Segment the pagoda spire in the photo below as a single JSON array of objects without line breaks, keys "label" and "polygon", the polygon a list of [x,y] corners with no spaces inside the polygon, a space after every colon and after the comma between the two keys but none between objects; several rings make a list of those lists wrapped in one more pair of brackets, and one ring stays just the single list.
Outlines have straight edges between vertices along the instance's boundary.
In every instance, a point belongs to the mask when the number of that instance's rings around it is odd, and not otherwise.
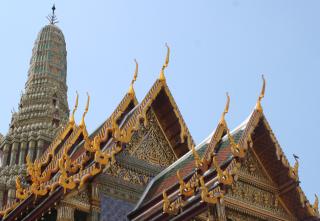
[{"label": "pagoda spire", "polygon": [[8,186],[8,180],[15,180],[17,176],[23,180],[26,179],[21,171],[25,171],[26,167],[26,156],[28,155],[31,162],[40,157],[48,147],[56,135],[68,122],[69,114],[69,110],[67,98],[67,85],[66,81],[67,75],[67,55],[65,38],[61,30],[55,24],[58,22],[55,14],[55,6],[53,5],[52,10],[52,14],[47,17],[50,23],[42,28],[39,33],[34,44],[28,72],[28,79],[20,99],[18,110],[13,112],[11,121],[8,132],[2,139],[0,136],[0,149],[3,150],[2,165],[0,168],[0,173],[5,174],[0,181],[0,192],[4,197],[0,199],[0,205],[3,205],[3,199],[7,199],[8,203],[15,202],[15,191],[16,187],[12,181]]},{"label": "pagoda spire", "polygon": [[164,72],[164,70],[168,67],[170,55],[170,49],[167,43],[165,45],[167,49],[167,53],[165,61],[165,63],[164,63],[160,72],[159,80],[164,81],[166,80]]}]

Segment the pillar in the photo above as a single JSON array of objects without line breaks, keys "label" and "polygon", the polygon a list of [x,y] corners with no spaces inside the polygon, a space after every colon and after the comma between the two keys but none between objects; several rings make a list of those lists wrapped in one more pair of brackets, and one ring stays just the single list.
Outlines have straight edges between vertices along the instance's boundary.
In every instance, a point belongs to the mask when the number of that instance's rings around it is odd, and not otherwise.
[{"label": "pillar", "polygon": [[19,143],[15,141],[13,144],[11,154],[10,166],[15,165],[16,163],[17,154],[18,154]]},{"label": "pillar", "polygon": [[14,201],[16,197],[16,195],[15,197],[16,193],[14,188],[10,188],[8,191],[8,202],[10,203]]},{"label": "pillar", "polygon": [[0,208],[2,208],[3,204],[4,194],[4,190],[2,187],[0,190]]},{"label": "pillar", "polygon": [[24,164],[26,156],[27,144],[27,142],[26,141],[22,141],[21,146],[20,152],[19,163],[20,165]]},{"label": "pillar", "polygon": [[90,199],[91,205],[91,209],[89,219],[88,221],[99,221],[100,219],[100,202],[99,185],[95,183],[92,183],[91,188],[91,195]]},{"label": "pillar", "polygon": [[218,221],[217,217],[218,219],[217,212],[215,206],[209,205],[208,208],[207,221]]},{"label": "pillar", "polygon": [[37,146],[37,154],[36,158],[39,158],[42,154],[44,150],[44,141],[40,139],[39,141],[38,139]]},{"label": "pillar", "polygon": [[60,204],[57,208],[57,221],[74,221],[74,208],[71,206],[64,203]]},{"label": "pillar", "polygon": [[29,141],[29,151],[28,153],[31,161],[33,162],[35,157],[36,146],[36,142],[34,140],[30,140],[32,141]]},{"label": "pillar", "polygon": [[225,210],[225,208],[224,199],[223,198],[219,199],[219,200],[216,205],[217,207],[217,209],[218,221],[227,221]]},{"label": "pillar", "polygon": [[6,143],[4,147],[3,154],[3,162],[2,167],[4,167],[8,165],[8,161],[10,146],[10,144]]},{"label": "pillar", "polygon": [[99,221],[100,219],[100,209],[97,207],[93,206],[91,209],[91,212],[88,218],[88,221]]}]

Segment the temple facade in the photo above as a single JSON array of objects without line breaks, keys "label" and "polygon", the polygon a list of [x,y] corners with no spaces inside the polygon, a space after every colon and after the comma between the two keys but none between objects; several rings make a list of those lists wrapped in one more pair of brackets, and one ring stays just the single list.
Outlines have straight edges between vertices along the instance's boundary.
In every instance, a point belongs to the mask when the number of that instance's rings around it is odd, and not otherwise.
[{"label": "temple facade", "polygon": [[139,102],[135,95],[134,83],[137,79],[138,67],[137,63],[129,89],[112,113],[91,134],[86,130],[85,116],[90,113],[90,95],[87,96],[86,107],[78,124],[73,117],[78,108],[79,95],[69,116],[66,80],[67,76],[66,45],[62,31],[57,26],[53,6],[53,13],[49,18],[50,24],[41,29],[34,46],[26,86],[21,96],[18,112],[13,113],[8,133],[4,136],[0,135],[0,148],[2,152],[0,175],[0,217],[2,221],[21,220],[25,221],[38,220],[60,221],[183,220],[239,221],[241,220],[310,221],[319,220],[318,197],[314,203],[309,202],[300,186],[299,177],[299,160],[292,167],[283,152],[264,115],[261,103],[265,89],[265,80],[258,100],[247,120],[232,131],[228,128],[226,118],[229,108],[230,99],[227,95],[227,102],[219,123],[214,131],[201,144],[195,144],[166,82],[165,71],[169,63],[170,50],[167,45],[167,55],[159,76],[143,99]]}]

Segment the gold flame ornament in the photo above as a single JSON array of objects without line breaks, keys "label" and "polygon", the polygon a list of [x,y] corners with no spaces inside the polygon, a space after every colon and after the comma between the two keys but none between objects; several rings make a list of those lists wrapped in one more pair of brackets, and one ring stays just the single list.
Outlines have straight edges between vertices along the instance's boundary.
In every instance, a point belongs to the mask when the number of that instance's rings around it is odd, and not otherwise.
[{"label": "gold flame ornament", "polygon": [[164,63],[160,72],[159,80],[161,81],[165,81],[166,79],[164,74],[164,70],[168,67],[170,56],[170,49],[167,43],[165,45],[167,49],[167,53],[165,61],[165,63]]},{"label": "gold flame ornament", "polygon": [[245,155],[245,149],[241,147],[240,146],[238,143],[236,143],[232,135],[231,134],[229,129],[227,127],[227,134],[229,142],[231,146],[231,151],[234,157],[236,157],[243,158]]},{"label": "gold flame ornament", "polygon": [[72,125],[75,121],[75,113],[78,107],[78,103],[79,95],[77,91],[76,92],[76,99],[75,103],[74,108],[70,117],[69,123],[70,122]]},{"label": "gold flame ornament", "polygon": [[212,159],[214,168],[215,168],[217,172],[218,180],[219,182],[225,185],[231,185],[233,182],[233,177],[231,173],[229,171],[225,170],[223,171],[220,167],[217,160],[216,155],[217,154],[214,154]]},{"label": "gold flame ornament", "polygon": [[134,59],[135,64],[136,66],[135,65],[135,70],[133,78],[130,85],[128,93],[132,95],[133,95],[135,94],[134,89],[133,87],[136,80],[137,80],[138,74],[138,70],[139,66],[137,61],[138,60]]},{"label": "gold flame ornament", "polygon": [[202,202],[203,202],[214,205],[215,204],[217,204],[220,198],[223,198],[223,194],[219,192],[215,193],[214,191],[209,191],[205,184],[203,175],[202,177],[201,175],[200,179],[200,183],[201,187],[200,186],[201,192],[201,198]]},{"label": "gold flame ornament", "polygon": [[187,197],[191,197],[194,193],[194,189],[191,185],[189,181],[187,184],[186,184],[180,174],[180,170],[177,170],[177,178],[179,182],[180,186],[179,188],[180,194]]},{"label": "gold flame ornament", "polygon": [[163,213],[173,215],[177,215],[179,213],[179,209],[182,205],[183,203],[179,200],[176,202],[171,203],[169,199],[165,190],[164,190],[162,194],[163,196]]},{"label": "gold flame ornament", "polygon": [[28,193],[22,186],[21,181],[19,175],[16,179],[16,198],[20,200],[23,200],[27,198],[29,194]]},{"label": "gold flame ornament", "polygon": [[265,94],[266,81],[264,77],[264,75],[262,75],[263,84],[262,87],[258,100],[256,105],[256,109],[260,112],[263,112],[263,109],[261,105],[261,100],[264,98]]}]

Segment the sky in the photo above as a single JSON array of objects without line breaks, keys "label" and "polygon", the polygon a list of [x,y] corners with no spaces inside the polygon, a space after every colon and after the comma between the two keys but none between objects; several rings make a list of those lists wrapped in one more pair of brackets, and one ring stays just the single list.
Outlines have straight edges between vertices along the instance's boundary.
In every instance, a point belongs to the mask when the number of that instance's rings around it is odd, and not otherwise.
[{"label": "sky", "polygon": [[[135,68],[134,59],[139,61],[139,74],[135,89],[138,99],[142,99],[157,78],[166,55],[165,42],[169,43],[171,50],[170,64],[166,71],[167,83],[197,144],[215,129],[225,105],[225,93],[229,92],[231,98],[230,111],[226,118],[230,128],[234,128],[248,117],[254,107],[261,88],[261,74],[263,73],[267,81],[266,95],[262,103],[266,117],[281,146],[293,166],[293,153],[300,157],[300,175],[301,185],[312,203],[315,193],[320,194],[319,162],[320,148],[317,139],[320,133],[319,124],[320,94],[319,90],[320,76],[320,31],[319,27],[320,15],[320,1],[314,0],[301,1],[295,0],[178,0],[174,1],[170,0],[121,0],[117,1],[103,0],[95,1],[56,0],[56,13],[59,20],[58,26],[62,29],[66,39],[68,55],[68,98],[70,108],[74,103],[76,91],[80,94],[77,118],[79,122],[86,102],[86,91],[91,95],[90,108],[86,120],[89,131],[93,131],[109,116],[127,91]],[[45,17],[50,13],[53,1],[26,1],[13,0],[1,2],[0,11],[0,65],[1,87],[0,131],[3,135],[7,132],[12,108],[17,109],[21,91],[25,85],[32,48],[38,32],[48,22]]]}]

